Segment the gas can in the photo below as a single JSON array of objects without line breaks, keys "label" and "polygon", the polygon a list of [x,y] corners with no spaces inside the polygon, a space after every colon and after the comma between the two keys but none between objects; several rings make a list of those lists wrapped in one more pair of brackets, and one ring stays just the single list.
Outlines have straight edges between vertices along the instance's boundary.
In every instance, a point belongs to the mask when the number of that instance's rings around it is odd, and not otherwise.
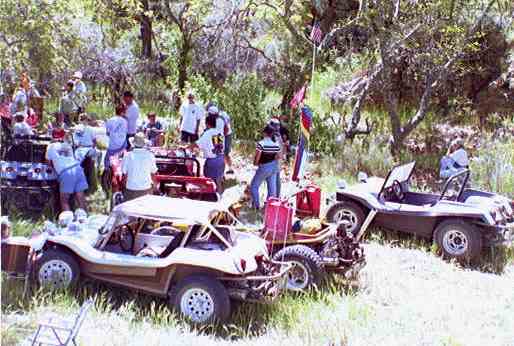
[{"label": "gas can", "polygon": [[265,208],[265,222],[266,240],[274,242],[280,241],[284,241],[287,237],[292,225],[293,214],[294,210],[293,209],[286,200],[283,201],[277,198],[272,197],[267,200]]},{"label": "gas can", "polygon": [[318,218],[320,214],[321,198],[321,190],[319,186],[313,185],[309,185],[299,192],[296,196],[296,209],[298,217],[314,217]]}]

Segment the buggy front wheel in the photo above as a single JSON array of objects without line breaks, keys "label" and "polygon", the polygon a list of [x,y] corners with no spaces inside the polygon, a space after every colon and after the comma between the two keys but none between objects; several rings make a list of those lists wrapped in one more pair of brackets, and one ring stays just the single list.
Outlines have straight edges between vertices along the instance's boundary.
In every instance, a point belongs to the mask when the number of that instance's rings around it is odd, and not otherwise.
[{"label": "buggy front wheel", "polygon": [[53,289],[59,289],[66,288],[77,282],[80,271],[77,261],[69,254],[65,252],[52,249],[43,252],[43,253],[36,263],[36,277],[38,284],[46,288]]},{"label": "buggy front wheel", "polygon": [[230,300],[227,291],[220,281],[210,276],[195,274],[187,277],[180,281],[170,291],[170,304],[177,309],[179,313],[195,324],[207,324],[216,321],[224,321],[228,319],[231,310],[230,305]]}]

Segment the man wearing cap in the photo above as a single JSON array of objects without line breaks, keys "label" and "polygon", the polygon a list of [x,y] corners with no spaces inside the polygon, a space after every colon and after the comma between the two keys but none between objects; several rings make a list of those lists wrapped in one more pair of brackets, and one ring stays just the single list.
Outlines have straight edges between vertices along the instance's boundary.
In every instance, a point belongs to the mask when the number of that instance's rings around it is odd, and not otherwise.
[{"label": "man wearing cap", "polygon": [[78,107],[77,111],[79,114],[85,111],[85,109],[87,101],[87,89],[85,84],[82,80],[82,73],[79,71],[77,71],[73,74],[72,79],[74,83],[73,91],[76,97],[75,103],[76,102],[77,103],[77,107]]},{"label": "man wearing cap", "polygon": [[184,103],[181,107],[179,112],[181,116],[180,125],[181,137],[181,141],[187,143],[192,143],[198,140],[198,133],[200,121],[204,117],[204,112],[203,108],[195,103],[195,97],[191,90],[188,94],[188,102]]},{"label": "man wearing cap", "polygon": [[80,164],[80,160],[76,158],[72,148],[70,144],[64,141],[58,141],[50,144],[47,148],[46,157],[53,167],[57,174],[59,184],[61,208],[64,211],[70,210],[69,199],[71,194],[74,194],[79,207],[85,210],[86,206],[84,191],[88,189],[88,184],[83,170]]},{"label": "man wearing cap", "polygon": [[210,114],[205,118],[206,129],[200,138],[193,144],[189,146],[193,149],[197,148],[201,150],[205,158],[204,167],[204,176],[208,177],[214,180],[216,184],[218,193],[222,193],[223,189],[222,183],[224,175],[225,164],[224,163],[224,139],[223,132],[216,128],[217,122],[217,116]]},{"label": "man wearing cap", "polygon": [[63,94],[60,100],[59,108],[59,112],[63,114],[65,123],[69,126],[71,126],[73,116],[77,113],[78,109],[77,97],[74,91],[74,84],[73,80],[69,80],[64,87]]},{"label": "man wearing cap", "polygon": [[157,171],[156,160],[154,154],[145,148],[146,142],[144,132],[139,132],[131,139],[133,150],[124,155],[122,163],[122,172],[126,182],[124,196],[127,201],[144,195],[151,194],[154,186],[154,175]]},{"label": "man wearing cap", "polygon": [[139,107],[134,98],[133,94],[129,91],[125,91],[123,95],[123,100],[126,108],[125,117],[127,121],[128,128],[127,129],[128,133],[127,134],[127,143],[130,149],[131,144],[129,139],[134,136],[137,131],[138,122],[139,118]]}]

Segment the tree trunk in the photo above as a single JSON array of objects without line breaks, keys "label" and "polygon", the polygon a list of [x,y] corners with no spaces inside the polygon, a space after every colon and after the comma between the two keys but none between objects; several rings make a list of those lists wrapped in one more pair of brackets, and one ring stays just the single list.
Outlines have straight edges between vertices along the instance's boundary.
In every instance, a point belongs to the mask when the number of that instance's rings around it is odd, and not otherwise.
[{"label": "tree trunk", "polygon": [[143,12],[140,17],[140,28],[142,49],[141,53],[142,57],[148,59],[152,57],[152,34],[153,36],[152,27],[152,20],[144,13],[149,10],[148,0],[141,0],[143,8]]},{"label": "tree trunk", "polygon": [[187,37],[183,34],[184,36],[182,41],[182,45],[180,51],[180,55],[178,61],[178,80],[177,82],[179,91],[182,93],[184,91],[185,85],[188,79],[187,69],[188,65],[188,59],[191,49],[191,45]]}]

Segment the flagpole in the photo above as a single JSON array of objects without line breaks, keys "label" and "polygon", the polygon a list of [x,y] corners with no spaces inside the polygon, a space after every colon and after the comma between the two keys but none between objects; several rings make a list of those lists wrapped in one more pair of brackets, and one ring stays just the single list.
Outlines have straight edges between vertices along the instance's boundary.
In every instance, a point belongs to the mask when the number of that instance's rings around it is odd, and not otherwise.
[{"label": "flagpole", "polygon": [[316,53],[317,47],[315,42],[313,42],[313,52],[312,63],[311,80],[311,90],[313,90],[314,82],[315,63],[316,57]]}]

